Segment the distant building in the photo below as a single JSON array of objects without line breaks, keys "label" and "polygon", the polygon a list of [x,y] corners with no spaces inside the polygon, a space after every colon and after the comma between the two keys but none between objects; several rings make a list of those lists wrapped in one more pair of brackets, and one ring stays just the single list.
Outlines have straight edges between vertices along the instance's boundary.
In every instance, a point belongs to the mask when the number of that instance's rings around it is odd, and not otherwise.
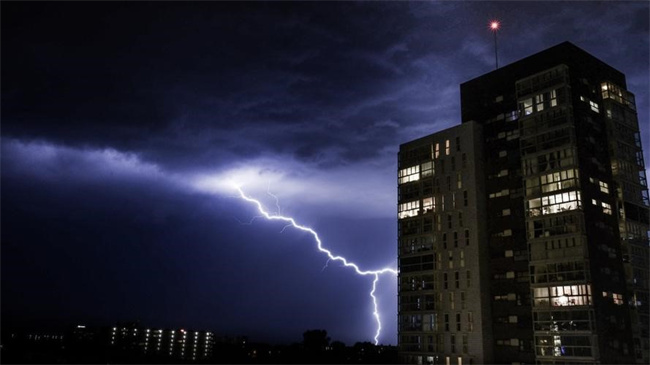
[{"label": "distant building", "polygon": [[172,358],[184,361],[198,361],[211,358],[215,341],[214,334],[208,331],[190,331],[183,329],[154,329],[141,327],[136,324],[127,324],[113,327],[110,331],[110,346],[113,353],[127,354],[145,357]]},{"label": "distant building", "polygon": [[411,363],[465,364],[474,363],[649,363],[648,310],[648,208],[650,204],[634,97],[626,88],[626,76],[572,44],[566,42],[462,84],[461,89],[462,124],[400,146],[398,174],[399,255],[399,345],[401,361]]}]

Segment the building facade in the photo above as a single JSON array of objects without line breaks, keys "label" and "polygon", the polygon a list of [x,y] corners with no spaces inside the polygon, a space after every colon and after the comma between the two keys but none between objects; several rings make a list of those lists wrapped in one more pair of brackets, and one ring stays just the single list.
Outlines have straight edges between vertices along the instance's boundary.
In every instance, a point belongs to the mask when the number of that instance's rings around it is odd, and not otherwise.
[{"label": "building facade", "polygon": [[[467,363],[471,361],[501,363],[648,363],[648,196],[638,123],[632,94],[627,91],[624,75],[570,43],[566,42],[469,81],[461,85],[462,126],[480,131],[471,151],[480,169],[464,188],[479,195],[469,203],[478,222],[463,222],[477,230],[476,254],[481,255],[467,271],[481,273],[480,292],[466,291],[466,300],[480,304],[472,316],[479,319],[483,346],[458,350],[458,344],[434,348],[411,345],[415,343],[427,344],[427,338],[446,331],[402,324],[413,319],[402,303],[412,296],[403,286],[411,275],[403,266],[414,259],[403,249],[419,223],[408,223],[416,216],[422,220],[419,236],[432,236],[434,255],[443,249],[435,245],[437,232],[430,233],[424,204],[431,196],[424,188],[426,178],[421,169],[429,161],[409,159],[428,141],[432,143],[460,127],[455,127],[403,145],[400,149],[398,180],[399,185],[400,301],[400,349],[403,361],[418,363]],[[448,296],[454,291],[434,285],[434,295]],[[420,184],[420,196],[410,199],[406,192],[413,191]],[[449,178],[443,173],[430,177],[434,180]],[[417,162],[419,175],[412,177]]]},{"label": "building facade", "polygon": [[483,180],[482,127],[472,121],[402,145],[399,157],[399,202],[398,207],[400,244],[399,311],[400,348],[407,362],[422,363],[490,363],[491,341],[492,334],[489,325],[489,299],[487,287],[487,246],[479,244],[486,239],[485,221],[480,218],[485,206],[485,193],[480,182]]},{"label": "building facade", "polygon": [[212,358],[215,340],[214,333],[207,331],[190,331],[183,329],[157,329],[145,328],[135,323],[119,324],[110,329],[110,348],[111,352],[138,358],[172,359],[183,362],[192,361],[202,361]]}]

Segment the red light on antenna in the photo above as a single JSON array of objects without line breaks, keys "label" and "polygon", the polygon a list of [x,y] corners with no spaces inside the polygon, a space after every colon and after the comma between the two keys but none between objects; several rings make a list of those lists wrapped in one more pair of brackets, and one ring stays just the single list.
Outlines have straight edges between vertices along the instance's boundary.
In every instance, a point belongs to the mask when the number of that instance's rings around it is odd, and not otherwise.
[{"label": "red light on antenna", "polygon": [[500,24],[499,22],[495,20],[490,22],[490,29],[494,31],[498,30],[500,28]]}]

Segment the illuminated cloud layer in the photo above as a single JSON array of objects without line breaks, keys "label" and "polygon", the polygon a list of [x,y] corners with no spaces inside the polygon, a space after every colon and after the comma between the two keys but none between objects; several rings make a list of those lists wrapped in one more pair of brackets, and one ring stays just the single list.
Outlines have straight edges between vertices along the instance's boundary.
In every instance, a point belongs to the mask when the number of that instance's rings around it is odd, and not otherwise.
[{"label": "illuminated cloud layer", "polygon": [[100,149],[67,147],[44,141],[24,141],[8,138],[2,138],[2,149],[3,169],[6,173],[44,180],[50,183],[97,183],[110,184],[116,181],[139,180],[153,184],[165,185],[194,190],[201,193],[217,194],[227,197],[238,193],[232,186],[241,186],[252,192],[265,195],[270,190],[287,202],[297,201],[320,211],[322,215],[333,214],[337,211],[345,211],[348,217],[393,217],[394,200],[391,192],[387,192],[381,187],[393,179],[393,165],[378,169],[375,164],[358,164],[354,169],[339,167],[324,171],[299,161],[281,156],[271,156],[238,162],[217,172],[196,172],[165,170],[155,163],[144,161],[138,154],[120,151],[110,148]]}]

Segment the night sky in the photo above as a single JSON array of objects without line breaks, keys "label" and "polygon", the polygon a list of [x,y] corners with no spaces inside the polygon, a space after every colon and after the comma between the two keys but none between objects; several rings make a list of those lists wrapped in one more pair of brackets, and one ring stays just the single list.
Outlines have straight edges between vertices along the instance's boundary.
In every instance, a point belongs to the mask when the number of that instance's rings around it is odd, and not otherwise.
[{"label": "night sky", "polygon": [[[138,320],[147,326],[203,329],[270,342],[299,341],[305,329],[326,329],[332,338],[348,343],[373,340],[375,325],[369,293],[373,277],[360,277],[317,251],[311,235],[256,217],[256,207],[238,198],[230,183],[239,183],[248,194],[262,200],[271,213],[279,210],[271,193],[278,197],[281,212],[318,231],[325,246],[368,269],[397,266],[396,177],[399,144],[460,123],[460,84],[494,69],[494,44],[488,21],[499,18],[499,65],[504,65],[568,40],[626,74],[629,88],[635,95],[649,163],[649,6],[647,2],[601,2],[366,2],[234,3],[224,2],[166,3],[71,2],[63,3],[2,2],[1,291],[3,325],[113,324],[117,321]],[[380,343],[396,344],[397,281],[385,274],[377,287],[384,328]]]}]

